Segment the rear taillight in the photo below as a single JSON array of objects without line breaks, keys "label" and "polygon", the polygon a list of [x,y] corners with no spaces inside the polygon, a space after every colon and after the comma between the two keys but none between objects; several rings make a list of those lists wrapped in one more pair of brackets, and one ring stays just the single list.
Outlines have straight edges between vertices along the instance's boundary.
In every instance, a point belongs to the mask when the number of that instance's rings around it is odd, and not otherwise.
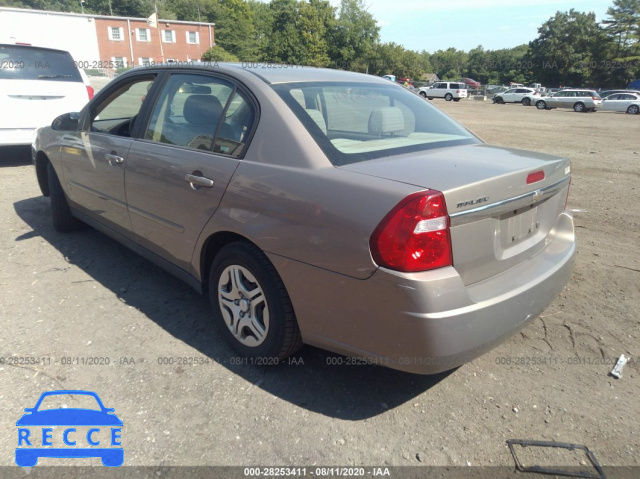
[{"label": "rear taillight", "polygon": [[452,265],[452,257],[449,227],[449,219],[443,194],[435,190],[428,190],[408,196],[390,211],[377,227],[370,239],[370,247],[373,258],[380,266],[403,272],[418,272]]},{"label": "rear taillight", "polygon": [[457,90],[456,93],[459,94],[460,92],[460,90]]},{"label": "rear taillight", "polygon": [[594,96],[592,96],[592,99],[594,100],[598,100],[601,98]]},{"label": "rear taillight", "polygon": [[90,100],[93,98],[94,94],[94,88],[88,85],[86,85],[86,87],[89,99]]},{"label": "rear taillight", "polygon": [[541,181],[545,179],[545,172],[542,170],[528,174],[526,181],[527,184],[530,184]]}]

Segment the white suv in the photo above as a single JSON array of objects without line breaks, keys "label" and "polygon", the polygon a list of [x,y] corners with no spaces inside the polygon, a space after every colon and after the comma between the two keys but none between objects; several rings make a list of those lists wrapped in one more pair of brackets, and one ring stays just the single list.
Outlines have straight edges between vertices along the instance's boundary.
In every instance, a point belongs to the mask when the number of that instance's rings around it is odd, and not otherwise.
[{"label": "white suv", "polygon": [[443,98],[447,101],[458,101],[462,98],[467,98],[467,87],[464,83],[458,82],[437,82],[428,87],[421,87],[419,90],[419,94],[424,98],[431,100],[434,98]]},{"label": "white suv", "polygon": [[63,113],[80,111],[92,96],[93,89],[86,84],[70,53],[65,51],[24,45],[0,44],[0,146],[13,145],[31,145],[37,128],[51,124],[52,120]]},{"label": "white suv", "polygon": [[540,96],[536,89],[524,87],[513,88],[497,94],[492,99],[494,104],[515,103],[521,103],[526,106],[529,106],[535,103],[535,99],[540,97]]}]

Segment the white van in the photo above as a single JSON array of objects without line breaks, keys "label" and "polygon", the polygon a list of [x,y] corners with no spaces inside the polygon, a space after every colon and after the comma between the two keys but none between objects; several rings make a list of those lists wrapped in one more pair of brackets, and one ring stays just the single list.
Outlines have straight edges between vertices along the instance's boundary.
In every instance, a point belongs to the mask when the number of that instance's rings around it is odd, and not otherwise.
[{"label": "white van", "polygon": [[52,120],[63,113],[80,111],[92,96],[94,90],[83,81],[82,74],[68,51],[14,44],[0,44],[0,146],[15,145],[31,145],[37,128],[51,124]]}]

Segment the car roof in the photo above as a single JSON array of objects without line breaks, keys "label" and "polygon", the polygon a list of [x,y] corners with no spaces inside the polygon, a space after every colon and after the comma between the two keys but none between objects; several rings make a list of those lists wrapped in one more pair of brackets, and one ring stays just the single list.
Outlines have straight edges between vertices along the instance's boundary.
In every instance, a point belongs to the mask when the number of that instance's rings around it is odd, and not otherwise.
[{"label": "car roof", "polygon": [[265,83],[272,84],[303,82],[348,82],[379,83],[388,86],[388,80],[376,76],[340,70],[283,64],[254,62],[233,63],[213,62],[191,62],[187,64],[179,62],[175,64],[162,64],[136,68],[135,71],[151,70],[192,69],[196,71],[211,71],[227,73],[236,76],[242,76],[246,73],[254,75],[262,79]]},{"label": "car roof", "polygon": [[59,53],[69,53],[68,51],[64,50],[57,49],[45,47],[36,46],[32,45],[17,44],[5,43],[0,43],[0,47],[8,47],[26,49],[34,49],[54,52]]}]

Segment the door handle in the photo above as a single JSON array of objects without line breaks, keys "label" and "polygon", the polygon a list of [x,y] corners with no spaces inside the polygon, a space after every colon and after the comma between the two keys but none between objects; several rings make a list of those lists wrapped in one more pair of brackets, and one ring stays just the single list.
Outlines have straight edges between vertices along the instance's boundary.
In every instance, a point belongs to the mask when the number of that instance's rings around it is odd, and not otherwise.
[{"label": "door handle", "polygon": [[112,153],[113,154],[106,154],[105,157],[111,166],[113,166],[116,164],[120,164],[124,163],[124,158]]},{"label": "door handle", "polygon": [[191,187],[195,190],[201,187],[211,188],[214,186],[214,182],[212,179],[204,177],[191,174],[185,174],[185,181],[189,182]]}]

